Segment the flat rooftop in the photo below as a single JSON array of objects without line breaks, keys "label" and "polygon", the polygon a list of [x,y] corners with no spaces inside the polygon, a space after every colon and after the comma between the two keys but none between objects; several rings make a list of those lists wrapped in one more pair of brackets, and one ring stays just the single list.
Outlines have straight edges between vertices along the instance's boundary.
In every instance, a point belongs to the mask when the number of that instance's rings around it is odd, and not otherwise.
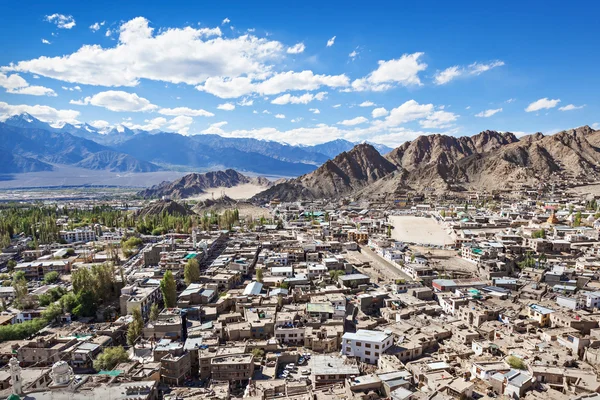
[{"label": "flat rooftop", "polygon": [[386,340],[392,333],[386,333],[381,331],[369,330],[365,330],[361,329],[354,333],[349,332],[345,333],[342,337],[344,339],[359,341],[372,342],[382,342]]}]

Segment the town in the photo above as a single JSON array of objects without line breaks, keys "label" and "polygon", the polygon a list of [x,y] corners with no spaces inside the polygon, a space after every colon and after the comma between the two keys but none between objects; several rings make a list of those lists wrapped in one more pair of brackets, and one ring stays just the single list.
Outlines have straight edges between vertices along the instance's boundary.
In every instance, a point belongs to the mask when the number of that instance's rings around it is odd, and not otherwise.
[{"label": "town", "polygon": [[[282,202],[275,200],[256,208],[264,213],[259,217],[233,209],[222,213],[184,214],[187,206],[168,200],[67,201],[53,204],[7,203],[1,206],[2,255],[0,335],[0,386],[2,397],[23,396],[39,399],[98,397],[133,399],[184,398],[417,399],[523,398],[600,399],[600,382],[596,372],[600,362],[600,282],[600,215],[595,197],[564,192],[554,187],[525,188],[510,199],[487,193],[470,193],[461,197],[408,195],[389,202],[336,201]],[[162,211],[152,214],[143,211],[162,204]]]}]

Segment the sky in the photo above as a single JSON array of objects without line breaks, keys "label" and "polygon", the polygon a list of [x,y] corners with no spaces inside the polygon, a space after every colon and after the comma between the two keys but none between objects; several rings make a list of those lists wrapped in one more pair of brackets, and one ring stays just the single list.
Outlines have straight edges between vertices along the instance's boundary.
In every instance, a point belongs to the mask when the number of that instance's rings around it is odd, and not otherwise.
[{"label": "sky", "polygon": [[311,145],[341,138],[355,142],[366,141],[395,146],[424,134],[469,136],[484,130],[510,131],[518,135],[540,132],[549,134],[586,124],[600,130],[600,100],[595,93],[600,86],[599,29],[584,17],[598,15],[600,4],[589,1],[574,5],[557,1],[451,2],[278,2],[127,1],[94,2],[70,1],[43,1],[11,2],[0,18],[0,120],[25,111],[54,125],[87,123],[105,130],[118,126],[191,135],[211,133],[229,137],[249,137],[295,144]]}]

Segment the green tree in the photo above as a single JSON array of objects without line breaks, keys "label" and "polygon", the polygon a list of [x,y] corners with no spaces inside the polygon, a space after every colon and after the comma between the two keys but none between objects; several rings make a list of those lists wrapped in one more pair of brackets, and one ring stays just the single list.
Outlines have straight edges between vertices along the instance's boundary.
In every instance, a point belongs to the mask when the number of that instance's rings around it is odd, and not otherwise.
[{"label": "green tree", "polygon": [[166,308],[173,308],[176,306],[177,298],[177,286],[173,275],[171,271],[167,270],[164,275],[162,280],[160,282],[160,289],[162,293],[164,302]]},{"label": "green tree", "polygon": [[51,271],[44,276],[44,283],[47,284],[51,284],[57,282],[59,279],[59,273],[55,271]]},{"label": "green tree", "polygon": [[256,281],[262,283],[263,281],[263,269],[261,268],[257,268],[256,271]]},{"label": "green tree", "polygon": [[333,270],[329,272],[329,275],[332,281],[337,282],[340,276],[341,276],[345,275],[345,271],[339,270]]},{"label": "green tree", "polygon": [[15,298],[15,304],[18,308],[22,310],[33,306],[33,299],[29,296],[27,282],[23,274],[15,274],[13,281],[12,286],[14,290]]},{"label": "green tree", "polygon": [[42,316],[48,323],[52,323],[53,322],[59,317],[63,314],[63,309],[59,303],[57,302],[58,303],[53,303],[51,304],[43,311]]},{"label": "green tree", "polygon": [[200,278],[200,268],[198,260],[195,258],[190,258],[187,262],[184,271],[184,277],[186,285],[190,285],[191,283],[198,282]]},{"label": "green tree", "polygon": [[128,345],[133,346],[136,342],[141,336],[143,332],[144,323],[140,308],[134,309],[132,315],[134,320],[130,324],[128,328],[127,335],[127,341]]},{"label": "green tree", "polygon": [[153,303],[151,307],[149,317],[150,321],[157,321],[159,316],[160,311],[159,307],[157,303]]},{"label": "green tree", "polygon": [[129,361],[129,356],[126,350],[121,346],[111,347],[105,348],[101,354],[94,360],[93,366],[96,371],[107,370],[109,371],[113,369],[120,363]]},{"label": "green tree", "polygon": [[526,369],[526,365],[522,359],[515,356],[509,356],[506,360],[510,367],[515,369],[524,370]]},{"label": "green tree", "polygon": [[532,234],[532,238],[546,238],[546,233],[544,229],[539,229],[541,230],[534,231]]},{"label": "green tree", "polygon": [[251,354],[257,359],[261,359],[263,356],[264,358],[264,350],[263,350],[259,348],[256,348],[252,349]]},{"label": "green tree", "polygon": [[17,264],[18,263],[14,260],[12,259],[7,262],[7,267],[8,271],[13,271]]},{"label": "green tree", "polygon": [[573,222],[573,226],[577,227],[581,225],[582,218],[582,214],[581,211],[578,211],[576,214]]}]

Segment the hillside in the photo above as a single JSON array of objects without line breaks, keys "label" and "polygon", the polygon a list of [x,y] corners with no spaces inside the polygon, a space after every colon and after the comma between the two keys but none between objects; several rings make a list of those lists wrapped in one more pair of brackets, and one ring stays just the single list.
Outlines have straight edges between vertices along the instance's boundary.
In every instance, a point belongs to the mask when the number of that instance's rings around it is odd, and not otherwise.
[{"label": "hillside", "polygon": [[268,179],[261,177],[248,177],[232,169],[228,169],[224,171],[215,171],[202,174],[194,173],[186,175],[172,182],[164,182],[151,188],[139,192],[138,195],[144,198],[159,198],[165,196],[182,199],[205,193],[208,189],[223,188],[230,188],[245,184],[252,184],[266,188],[271,184]]},{"label": "hillside", "polygon": [[137,212],[139,216],[145,217],[147,216],[160,215],[164,213],[168,215],[177,215],[181,216],[194,215],[195,213],[184,205],[172,200],[160,200],[151,203],[142,209]]},{"label": "hillside", "polygon": [[[400,190],[430,191],[465,190],[506,190],[524,184],[533,185],[561,177],[565,179],[584,178],[594,180],[600,178],[600,152],[596,146],[599,134],[588,126],[567,130],[548,136],[538,134],[530,135],[515,141],[509,139],[504,145],[497,135],[485,134],[489,137],[497,137],[492,141],[481,141],[479,146],[472,147],[467,151],[476,150],[470,154],[466,152],[462,154],[453,146],[445,147],[446,154],[442,156],[439,146],[433,146],[430,151],[440,154],[439,158],[421,159],[422,165],[412,162],[415,157],[402,157],[401,162],[405,167],[401,173],[388,176],[368,188],[362,195],[383,195]],[[507,134],[502,134],[503,138],[508,138]],[[465,141],[470,144],[476,141]]]},{"label": "hillside", "polygon": [[350,151],[341,153],[333,159],[329,160],[315,171],[295,179],[280,183],[253,197],[255,201],[263,202],[277,198],[284,201],[292,201],[298,199],[333,198],[350,194],[384,177],[396,169],[395,165],[380,155],[372,145],[366,144],[358,144]]},{"label": "hillside", "polygon": [[53,168],[48,168],[48,164],[57,164],[82,167],[97,170],[109,170],[115,172],[146,172],[159,170],[159,166],[137,160],[133,157],[115,151],[93,141],[89,140],[66,133],[43,129],[44,123],[26,115],[19,118],[13,116],[10,120],[16,126],[5,123],[0,123],[0,142],[3,150],[15,157],[15,164],[0,164],[0,173],[13,173],[47,171]]}]

